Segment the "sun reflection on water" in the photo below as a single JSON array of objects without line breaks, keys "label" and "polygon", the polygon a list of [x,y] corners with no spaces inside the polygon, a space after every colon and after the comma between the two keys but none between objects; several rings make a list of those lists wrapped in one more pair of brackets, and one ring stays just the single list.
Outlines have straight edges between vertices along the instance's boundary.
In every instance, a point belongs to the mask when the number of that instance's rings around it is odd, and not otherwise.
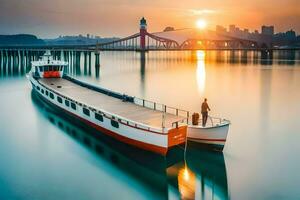
[{"label": "sun reflection on water", "polygon": [[178,185],[179,191],[181,195],[181,199],[194,199],[195,197],[195,174],[186,166],[179,170],[178,177]]},{"label": "sun reflection on water", "polygon": [[200,50],[196,52],[197,62],[197,66],[196,73],[197,79],[198,91],[202,94],[204,93],[205,87],[206,74],[205,65],[205,51]]}]

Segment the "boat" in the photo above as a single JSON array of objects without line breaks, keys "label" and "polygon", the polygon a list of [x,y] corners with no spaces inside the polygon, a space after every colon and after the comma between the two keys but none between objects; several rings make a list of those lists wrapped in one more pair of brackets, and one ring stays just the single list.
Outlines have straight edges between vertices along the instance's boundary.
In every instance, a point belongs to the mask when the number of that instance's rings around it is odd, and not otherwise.
[{"label": "boat", "polygon": [[188,112],[186,111],[142,99],[92,85],[73,78],[64,73],[64,69],[68,66],[67,62],[53,59],[50,50],[46,52],[39,61],[32,61],[32,67],[27,76],[31,83],[33,91],[45,101],[51,105],[58,108],[63,112],[85,123],[86,125],[96,129],[99,134],[106,134],[120,141],[140,148],[140,149],[164,155],[172,148],[178,145],[185,143],[187,131],[187,124]]},{"label": "boat", "polygon": [[[107,164],[112,166],[122,173],[126,173],[132,178],[131,182],[136,182],[140,185],[142,185],[144,190],[148,191],[157,197],[155,199],[164,199],[168,193],[167,170],[178,163],[183,161],[183,154],[181,148],[177,148],[175,152],[171,152],[176,149],[171,149],[166,157],[146,151],[140,151],[135,147],[116,140],[104,134],[98,134],[97,130],[85,125],[82,121],[75,119],[61,111],[59,107],[54,107],[50,105],[32,91],[31,96],[32,100],[36,107],[39,114],[63,132],[67,136],[78,144],[83,145],[83,147],[94,154],[96,159],[107,161]],[[95,167],[103,168],[103,163],[99,164],[92,162]],[[121,176],[120,182],[124,181]]]},{"label": "boat", "polygon": [[208,118],[207,122],[205,126],[202,125],[202,119],[197,120],[196,122],[193,122],[193,120],[190,120],[191,123],[188,126],[187,134],[187,138],[189,141],[196,142],[205,147],[219,151],[222,151],[226,142],[227,137],[229,129],[230,121],[226,119],[215,117],[208,116]]}]

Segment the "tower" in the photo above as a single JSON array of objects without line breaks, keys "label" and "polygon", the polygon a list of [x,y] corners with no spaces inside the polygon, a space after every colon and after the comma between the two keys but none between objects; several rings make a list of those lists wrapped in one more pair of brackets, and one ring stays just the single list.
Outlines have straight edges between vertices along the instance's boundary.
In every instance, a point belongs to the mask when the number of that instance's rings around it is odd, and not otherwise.
[{"label": "tower", "polygon": [[145,18],[143,17],[140,21],[140,44],[141,50],[145,50],[146,45],[144,44],[146,43],[145,40],[147,32],[147,24]]}]

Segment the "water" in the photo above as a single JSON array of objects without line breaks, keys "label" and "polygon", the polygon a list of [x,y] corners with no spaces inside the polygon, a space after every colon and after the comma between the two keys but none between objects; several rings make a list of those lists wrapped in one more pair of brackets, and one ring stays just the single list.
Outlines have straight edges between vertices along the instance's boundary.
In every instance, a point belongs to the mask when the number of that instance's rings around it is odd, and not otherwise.
[{"label": "water", "polygon": [[100,52],[100,68],[95,68],[95,57],[92,53],[91,66],[85,61],[84,54],[80,55],[79,60],[68,58],[71,63],[69,73],[80,79],[121,92],[189,110],[199,111],[203,98],[207,97],[212,110],[210,114],[228,119],[232,122],[223,154],[204,151],[189,142],[186,157],[180,149],[166,158],[139,151],[106,137],[84,127],[78,122],[70,119],[45,104],[32,93],[30,85],[24,73],[30,67],[24,62],[5,62],[1,56],[0,91],[0,124],[1,128],[0,153],[0,199],[195,199],[300,199],[299,185],[300,181],[299,135],[300,125],[299,121],[300,109],[300,51],[253,52],[249,51],[202,51],[186,52],[150,52],[145,55],[135,52]]}]

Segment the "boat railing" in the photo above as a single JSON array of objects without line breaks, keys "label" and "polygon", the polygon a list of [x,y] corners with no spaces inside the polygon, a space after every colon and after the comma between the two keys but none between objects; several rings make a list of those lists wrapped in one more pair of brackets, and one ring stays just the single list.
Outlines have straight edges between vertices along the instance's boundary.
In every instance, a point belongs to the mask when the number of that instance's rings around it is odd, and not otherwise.
[{"label": "boat railing", "polygon": [[[208,116],[208,120],[210,121],[211,125],[211,127],[218,126],[225,124],[230,123],[230,121],[226,119],[220,118],[218,117]],[[202,124],[203,119],[201,117],[198,122],[200,124]]]},{"label": "boat railing", "polygon": [[[182,120],[174,121],[172,124],[173,127],[173,124],[178,124],[179,122],[186,123],[188,124],[189,116],[189,111],[165,105],[165,104],[158,103],[153,101],[151,101],[136,97],[134,97],[134,101],[133,102],[137,105],[154,110],[159,111],[163,113],[162,115],[163,117],[164,118],[164,113],[166,113],[178,116],[185,118],[184,120],[180,119]],[[165,120],[163,119],[163,121]],[[161,122],[163,123],[165,122]]]},{"label": "boat railing", "polygon": [[164,105],[156,102],[150,101],[143,99],[116,92],[103,88],[96,86],[90,84],[80,80],[74,78],[67,75],[65,75],[64,78],[89,89],[91,89],[102,93],[119,99],[123,101],[131,102],[137,105],[145,107],[150,109],[159,111],[163,113],[162,115],[161,128],[164,129],[165,127],[165,118],[164,113],[167,113],[183,117],[185,119],[183,120],[181,119],[176,121],[172,121],[171,126],[174,127],[178,127],[180,122],[181,123],[188,123],[188,119],[189,115],[188,111]]},{"label": "boat railing", "polygon": [[[160,127],[154,127],[149,125],[145,125],[141,123],[130,120],[122,117],[115,114],[109,113],[109,112],[94,108],[95,107],[79,102],[78,102],[62,94],[61,94],[50,88],[45,86],[45,85],[40,82],[40,86],[41,85],[51,92],[58,96],[62,97],[67,100],[74,103],[79,106],[87,108],[92,111],[92,112],[101,114],[106,117],[119,122],[127,125],[133,127],[148,131],[158,133],[165,133],[165,128],[164,126]],[[178,123],[174,122],[173,124],[172,122],[172,127],[177,126],[178,126]]]}]

